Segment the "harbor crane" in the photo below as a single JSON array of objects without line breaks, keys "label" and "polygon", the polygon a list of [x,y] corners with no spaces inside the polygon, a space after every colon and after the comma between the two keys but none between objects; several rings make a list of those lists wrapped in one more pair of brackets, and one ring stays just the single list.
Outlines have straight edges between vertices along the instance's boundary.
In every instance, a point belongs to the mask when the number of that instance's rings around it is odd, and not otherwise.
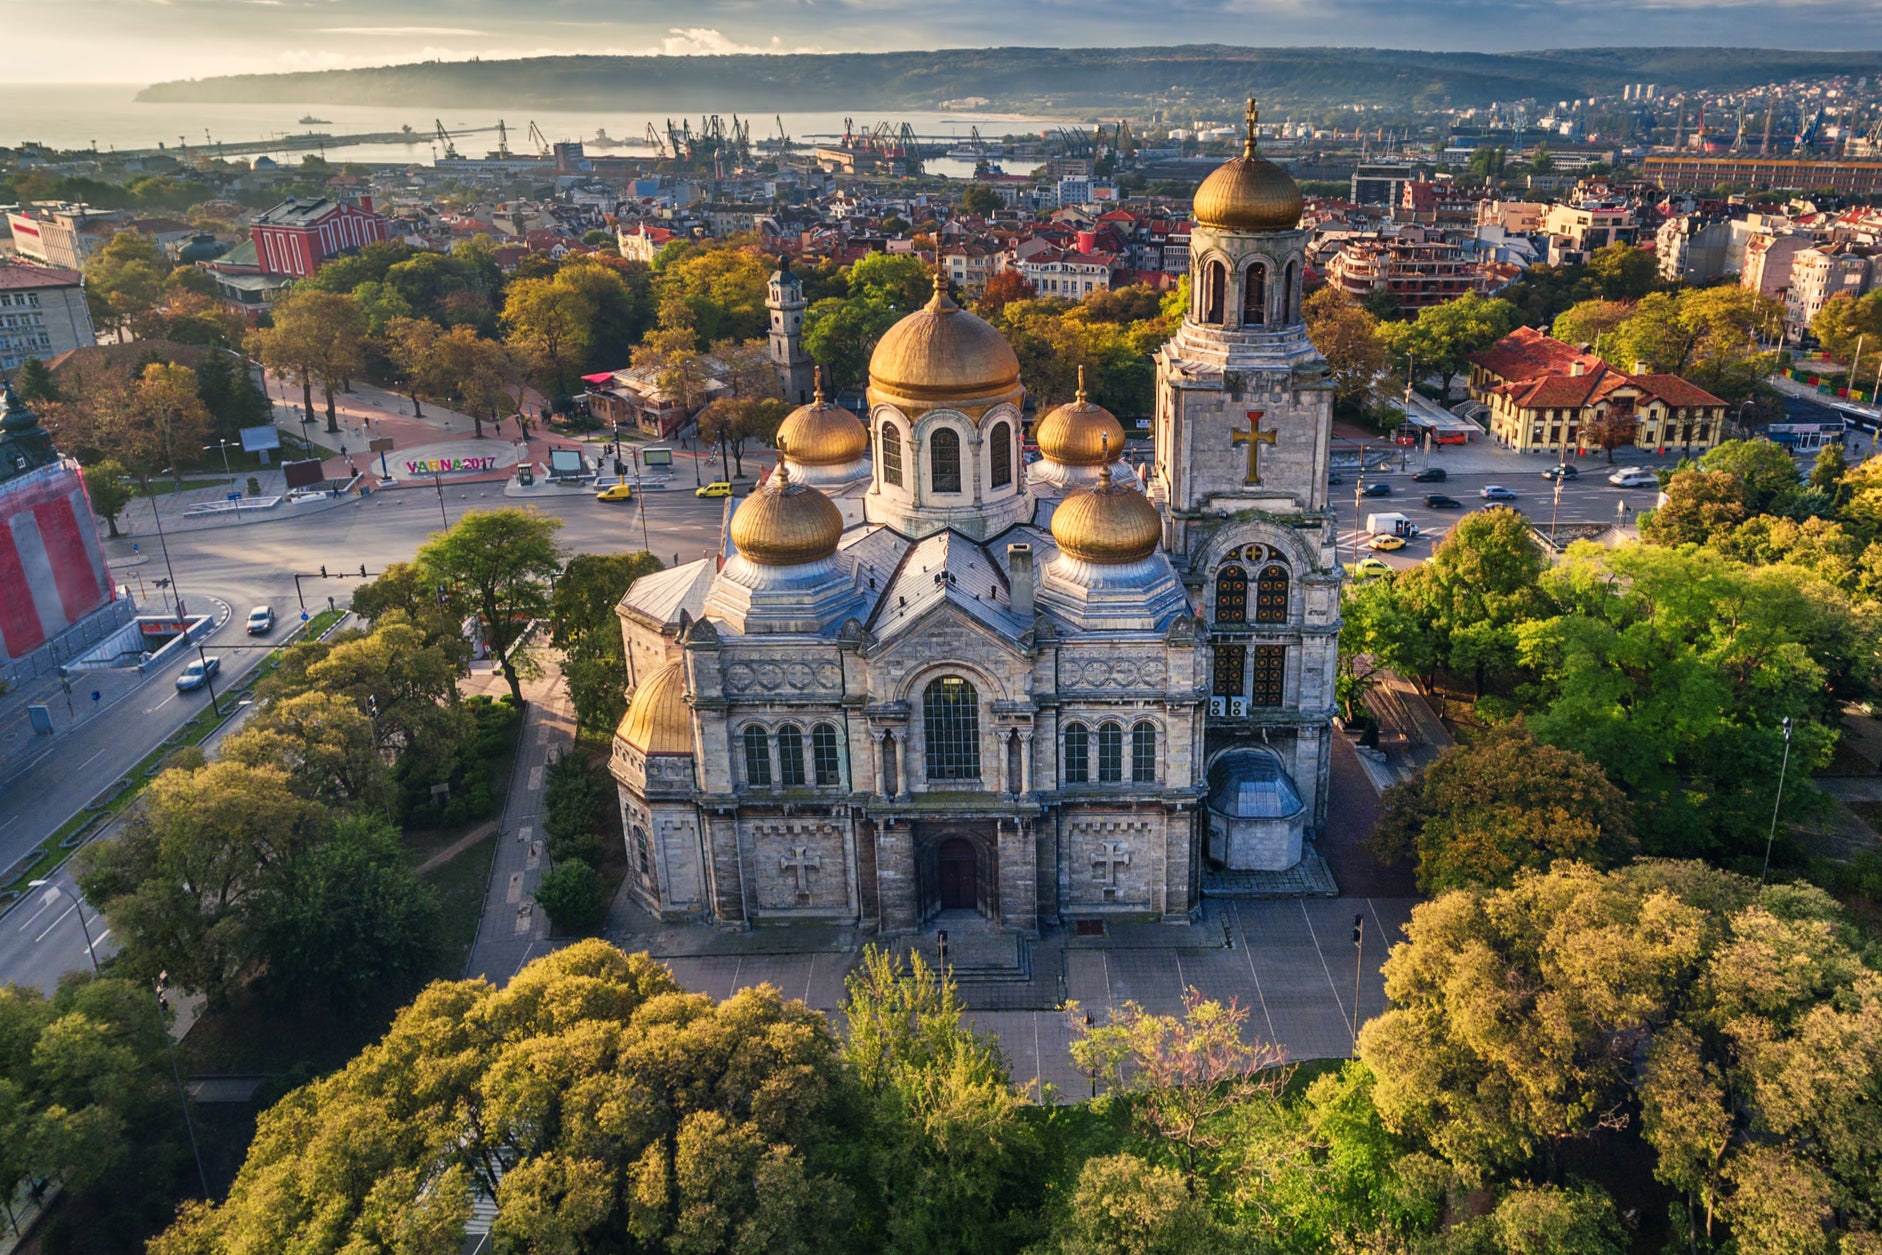
[{"label": "harbor crane", "polygon": [[445,128],[440,118],[435,120],[435,134],[445,159],[455,161],[460,159],[450,134]]}]

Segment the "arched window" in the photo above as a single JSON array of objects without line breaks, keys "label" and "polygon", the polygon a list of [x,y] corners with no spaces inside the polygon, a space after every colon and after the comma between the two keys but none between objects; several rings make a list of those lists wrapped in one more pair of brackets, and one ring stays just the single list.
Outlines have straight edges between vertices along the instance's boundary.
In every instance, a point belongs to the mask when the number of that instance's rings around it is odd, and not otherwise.
[{"label": "arched window", "polygon": [[880,425],[883,482],[898,486],[903,485],[903,465],[902,442],[898,428],[891,422],[883,421]]},{"label": "arched window", "polygon": [[1300,262],[1296,259],[1288,262],[1284,272],[1284,285],[1282,297],[1283,311],[1283,321],[1291,324],[1300,320]]},{"label": "arched window", "polygon": [[1245,275],[1242,316],[1241,322],[1246,326],[1260,326],[1266,323],[1266,306],[1267,268],[1265,263],[1257,261],[1249,267]]},{"label": "arched window", "polygon": [[1063,776],[1066,784],[1084,784],[1089,782],[1089,738],[1087,728],[1082,724],[1074,722],[1066,725],[1064,736]]},{"label": "arched window", "polygon": [[800,788],[806,785],[802,732],[797,727],[787,725],[779,730],[777,736],[779,783],[785,788]]},{"label": "arched window", "polygon": [[1009,486],[1012,481],[1012,442],[1010,425],[1004,421],[994,424],[990,438],[990,487],[997,488]]},{"label": "arched window", "polygon": [[935,430],[929,440],[930,478],[930,490],[935,493],[958,493],[962,491],[960,436],[951,428],[942,427]]},{"label": "arched window", "polygon": [[829,723],[820,723],[813,728],[812,735],[813,765],[816,785],[820,787],[834,787],[841,785],[841,765],[837,729]]},{"label": "arched window", "polygon": [[929,781],[975,781],[981,776],[976,691],[967,681],[954,677],[943,677],[930,683],[925,690],[923,703],[926,775]]},{"label": "arched window", "polygon": [[1255,621],[1259,623],[1285,623],[1288,617],[1289,575],[1287,568],[1279,564],[1271,564],[1261,570],[1257,580]]},{"label": "arched window", "polygon": [[1219,261],[1212,261],[1205,268],[1203,315],[1202,321],[1207,324],[1220,325],[1224,319],[1226,283],[1226,267]]},{"label": "arched window", "polygon": [[1007,758],[1006,770],[1007,774],[1007,788],[1009,792],[1016,793],[1021,792],[1023,775],[1022,754],[1022,743],[1019,734],[1015,732],[1008,735],[1006,740]]},{"label": "arched window", "polygon": [[1098,747],[1098,778],[1100,783],[1113,784],[1122,782],[1123,732],[1119,723],[1107,721],[1099,727],[1097,739]]},{"label": "arched window", "polygon": [[1215,602],[1214,621],[1219,624],[1241,624],[1247,622],[1248,581],[1246,569],[1232,563],[1220,569],[1215,582]]},{"label": "arched window", "polygon": [[1156,765],[1156,726],[1148,721],[1140,721],[1132,728],[1131,749],[1131,779],[1133,784],[1153,784],[1157,778]]},{"label": "arched window", "polygon": [[747,785],[754,788],[766,788],[771,786],[771,770],[768,738],[763,727],[752,725],[745,728],[742,735],[744,751]]}]

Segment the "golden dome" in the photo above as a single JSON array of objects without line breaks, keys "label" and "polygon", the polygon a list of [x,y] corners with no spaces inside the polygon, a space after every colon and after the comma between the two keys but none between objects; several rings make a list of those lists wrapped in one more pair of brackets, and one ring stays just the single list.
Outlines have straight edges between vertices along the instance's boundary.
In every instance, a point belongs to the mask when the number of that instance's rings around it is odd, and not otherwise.
[{"label": "golden dome", "polygon": [[1304,202],[1298,185],[1285,170],[1257,154],[1256,147],[1256,106],[1251,97],[1247,109],[1248,130],[1243,155],[1224,164],[1205,178],[1194,197],[1193,216],[1200,227],[1243,233],[1290,231],[1298,228]]},{"label": "golden dome", "polygon": [[694,750],[690,709],[685,699],[685,674],[683,661],[674,661],[659,669],[645,679],[636,691],[615,735],[629,746],[645,754],[692,754]]},{"label": "golden dome", "polygon": [[1138,561],[1154,554],[1161,540],[1161,519],[1142,491],[1113,483],[1108,464],[1100,470],[1098,487],[1078,489],[1067,495],[1051,516],[1051,532],[1060,551],[1071,557],[1098,564],[1120,564]]},{"label": "golden dome", "polygon": [[986,321],[956,305],[947,295],[945,279],[937,271],[932,299],[921,309],[902,318],[885,333],[873,351],[869,367],[871,404],[881,399],[902,408],[921,411],[941,405],[984,408],[1002,400],[1018,401],[1021,395],[1018,358],[1001,333]]},{"label": "golden dome", "polygon": [[789,448],[789,460],[800,465],[813,466],[842,465],[854,462],[868,452],[870,442],[867,430],[858,418],[843,408],[827,403],[822,390],[822,374],[818,368],[813,402],[795,409],[780,425],[775,442],[780,449]]},{"label": "golden dome", "polygon": [[[812,486],[790,481],[786,464],[781,460],[767,485],[747,498],[734,513],[730,534],[739,554],[750,562],[772,566],[798,565],[827,558],[835,553],[843,528],[842,514],[830,499]],[[779,442],[780,453],[786,458],[794,457],[783,440]]]},{"label": "golden dome", "polygon": [[1110,448],[1124,449],[1125,436],[1121,423],[1108,410],[1087,401],[1083,365],[1078,368],[1078,388],[1075,401],[1052,408],[1035,426],[1034,438],[1043,457],[1058,464],[1073,466],[1096,466],[1111,462]]}]

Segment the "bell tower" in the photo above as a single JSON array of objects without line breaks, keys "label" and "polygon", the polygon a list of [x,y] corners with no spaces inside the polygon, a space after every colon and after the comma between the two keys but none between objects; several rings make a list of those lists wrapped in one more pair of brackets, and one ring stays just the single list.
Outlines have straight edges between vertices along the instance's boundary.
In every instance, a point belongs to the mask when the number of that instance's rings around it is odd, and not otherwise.
[{"label": "bell tower", "polygon": [[813,389],[812,361],[802,346],[802,325],[806,306],[801,280],[791,269],[788,255],[780,255],[777,269],[769,278],[766,304],[769,312],[768,355],[777,371],[783,398],[795,406],[810,402]]},{"label": "bell tower", "polygon": [[[1303,199],[1291,175],[1258,152],[1258,112],[1251,98],[1243,153],[1212,172],[1195,194],[1190,253],[1191,301],[1179,331],[1156,355],[1155,467],[1148,489],[1164,515],[1165,545],[1210,632],[1212,669],[1206,752],[1214,757],[1233,749],[1276,758],[1272,766],[1299,791],[1308,840],[1324,820],[1340,614],[1336,519],[1328,499],[1332,390],[1325,361],[1308,337],[1300,314],[1307,233],[1300,229]],[[1235,871],[1235,857],[1212,850],[1211,855]]]}]

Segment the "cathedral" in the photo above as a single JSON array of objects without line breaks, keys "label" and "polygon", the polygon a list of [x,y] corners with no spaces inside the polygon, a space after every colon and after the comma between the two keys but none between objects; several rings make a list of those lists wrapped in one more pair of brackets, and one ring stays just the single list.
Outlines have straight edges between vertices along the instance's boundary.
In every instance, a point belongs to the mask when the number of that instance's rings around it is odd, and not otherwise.
[{"label": "cathedral", "polygon": [[[1027,935],[1072,918],[1192,919],[1205,891],[1230,892],[1307,860],[1326,812],[1341,574],[1326,489],[1332,404],[1326,369],[1299,319],[1305,240],[1298,186],[1256,151],[1253,103],[1244,154],[1212,172],[1195,197],[1190,310],[1157,357],[1154,464],[1142,479],[1125,460],[1122,424],[1083,393],[1037,418],[1038,461],[1024,461],[1019,361],[996,328],[953,303],[938,275],[932,300],[887,331],[869,361],[867,424],[813,392],[779,429],[777,471],[731,512],[723,554],[639,579],[619,602],[631,699],[612,752],[635,897],[658,916],[742,927],[818,921],[894,933],[953,918]],[[774,360],[804,368],[788,334],[800,313],[797,280],[784,265],[772,279]]]}]

